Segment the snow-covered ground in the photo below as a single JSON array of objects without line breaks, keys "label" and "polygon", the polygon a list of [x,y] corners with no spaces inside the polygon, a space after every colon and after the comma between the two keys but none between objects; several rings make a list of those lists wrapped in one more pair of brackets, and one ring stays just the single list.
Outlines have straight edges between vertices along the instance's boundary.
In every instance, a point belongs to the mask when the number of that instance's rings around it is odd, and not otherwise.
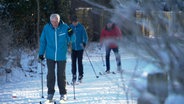
[{"label": "snow-covered ground", "polygon": [[[84,61],[83,59],[84,67],[84,76],[83,83],[75,86],[75,95],[76,99],[74,99],[73,86],[67,84],[67,93],[68,99],[66,103],[71,104],[136,104],[137,102],[138,92],[133,87],[139,87],[144,88],[146,85],[146,81],[144,76],[142,76],[142,69],[147,68],[151,66],[143,61],[138,60],[135,56],[126,51],[123,47],[120,49],[122,65],[124,72],[123,74],[118,73],[116,74],[112,74],[100,76],[99,72],[105,72],[105,67],[103,64],[104,56],[105,54],[104,49],[99,50],[96,43],[92,43],[87,47],[86,51],[91,61],[95,71],[99,78],[96,78],[95,74],[90,63],[86,53],[84,53]],[[44,100],[41,96],[41,75],[40,73],[41,67],[40,63],[37,63],[38,68],[31,73],[26,72],[24,73],[16,68],[13,72],[7,75],[7,82],[0,86],[0,104],[38,104],[40,100]],[[72,77],[71,70],[71,61],[69,53],[68,55],[66,72],[67,82],[71,82]],[[44,71],[43,76],[44,74],[44,97],[45,99],[47,95],[46,80],[46,75],[47,71],[46,67],[43,67]],[[116,72],[116,63],[115,58],[113,53],[111,53],[111,70]],[[29,57],[25,54],[22,58],[23,70],[28,69],[27,65]],[[59,100],[59,95],[57,86],[56,82],[56,91],[53,99]],[[103,61],[102,59],[103,55]],[[26,78],[25,76],[26,73]]]}]

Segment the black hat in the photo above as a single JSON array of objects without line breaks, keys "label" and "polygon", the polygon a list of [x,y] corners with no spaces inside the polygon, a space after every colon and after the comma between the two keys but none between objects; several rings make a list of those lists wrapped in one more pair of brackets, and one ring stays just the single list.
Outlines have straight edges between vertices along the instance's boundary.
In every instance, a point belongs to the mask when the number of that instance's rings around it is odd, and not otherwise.
[{"label": "black hat", "polygon": [[72,23],[73,22],[76,22],[77,20],[77,16],[75,15],[74,14],[71,18]]}]

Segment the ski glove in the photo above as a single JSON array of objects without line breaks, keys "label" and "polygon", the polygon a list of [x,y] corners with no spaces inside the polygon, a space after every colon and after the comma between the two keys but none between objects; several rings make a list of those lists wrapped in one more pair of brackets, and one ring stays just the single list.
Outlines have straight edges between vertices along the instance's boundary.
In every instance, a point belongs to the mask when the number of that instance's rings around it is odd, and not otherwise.
[{"label": "ski glove", "polygon": [[73,30],[70,28],[68,28],[68,33],[69,37],[71,37],[73,33]]},{"label": "ski glove", "polygon": [[86,43],[83,42],[83,47],[85,48],[86,47]]},{"label": "ski glove", "polygon": [[44,56],[43,55],[39,55],[39,58],[42,62],[44,60]]}]

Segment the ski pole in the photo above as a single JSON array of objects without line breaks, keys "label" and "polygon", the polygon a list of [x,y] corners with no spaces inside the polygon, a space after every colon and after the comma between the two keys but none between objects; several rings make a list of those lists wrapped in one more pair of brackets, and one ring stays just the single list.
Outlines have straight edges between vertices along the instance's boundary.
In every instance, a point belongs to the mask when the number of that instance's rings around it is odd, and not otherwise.
[{"label": "ski pole", "polygon": [[[104,67],[105,65],[103,57],[103,53],[101,53],[101,57],[103,65]],[[102,46],[100,44],[98,47],[100,51]]]},{"label": "ski pole", "polygon": [[41,98],[44,98],[43,93],[43,65],[42,61],[40,61],[41,65],[41,84],[42,94]]},{"label": "ski pole", "polygon": [[86,50],[84,49],[85,52],[87,57],[88,57],[88,59],[92,67],[94,73],[97,79],[98,78],[100,77],[98,76],[97,76],[96,72],[90,59]]},{"label": "ski pole", "polygon": [[104,67],[105,65],[103,57],[103,54],[101,52],[101,56],[103,65]]},{"label": "ski pole", "polygon": [[73,89],[74,99],[76,99],[75,94],[75,84],[73,80]]}]

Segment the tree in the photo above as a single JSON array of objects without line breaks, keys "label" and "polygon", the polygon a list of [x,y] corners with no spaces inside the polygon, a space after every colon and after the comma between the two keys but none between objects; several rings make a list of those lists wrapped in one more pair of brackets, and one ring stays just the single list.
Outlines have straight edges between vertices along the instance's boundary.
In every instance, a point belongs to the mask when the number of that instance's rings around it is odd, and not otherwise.
[{"label": "tree", "polygon": [[8,60],[6,58],[8,57],[9,53],[10,49],[11,51],[11,47],[10,43],[12,42],[13,30],[10,25],[9,27],[7,21],[7,20],[2,21],[1,19],[0,22],[0,32],[1,30],[0,37],[1,35],[0,42],[0,65],[1,67],[5,65]]},{"label": "tree", "polygon": [[[51,13],[56,13],[56,12],[61,15],[62,19],[67,22],[68,21],[69,9],[69,4],[70,0],[64,1],[66,0],[53,0],[55,1],[49,0],[1,0],[0,3],[0,19],[1,17],[0,24],[0,28],[1,32],[0,36],[2,37],[0,43],[1,48],[0,51],[0,65],[4,67],[9,66],[10,68],[10,65],[14,68],[17,67],[21,68],[23,71],[22,67],[20,63],[21,59],[21,54],[24,50],[25,48],[32,49],[32,52],[35,52],[35,60],[32,60],[37,62],[37,52],[33,51],[38,49],[39,43],[40,31],[43,27],[45,24],[49,22],[49,17]],[[11,61],[11,64],[9,65],[8,66],[8,61]],[[14,57],[13,60],[11,57]]]},{"label": "tree", "polygon": [[[163,11],[163,7],[162,9],[160,3],[153,0],[150,1],[146,0],[140,0],[142,1],[139,6],[138,4],[132,0],[132,1],[123,2],[119,2],[115,1],[113,2],[115,9],[112,19],[123,26],[126,26],[132,23],[134,24],[141,25],[142,28],[147,28],[150,32],[148,36],[145,36],[143,32],[144,31],[140,32],[140,28],[135,25],[131,25],[130,31],[132,31],[132,35],[128,38],[124,37],[125,40],[121,43],[123,48],[127,50],[133,54],[141,60],[145,60],[148,63],[154,65],[157,70],[162,73],[166,73],[168,82],[168,86],[166,88],[170,85],[169,94],[165,99],[161,99],[161,103],[166,102],[169,97],[173,95],[180,95],[184,97],[183,67],[184,63],[184,57],[182,57],[184,52],[184,35],[183,37],[184,29],[183,30],[184,24],[183,20],[184,16],[183,12],[180,12],[177,2],[171,0],[167,1],[168,5],[172,1],[172,6],[170,11]],[[156,100],[160,101],[160,97],[151,92],[146,89],[141,89],[143,90],[139,90],[141,96],[145,92],[151,94],[153,98],[156,98]],[[139,19],[135,17],[135,12],[136,14],[138,9],[142,13]],[[144,100],[149,101],[150,104],[153,104],[153,99],[147,98],[142,97]],[[164,85],[157,89],[159,94],[162,95],[161,91],[159,91]],[[131,23],[126,24],[125,20]],[[148,104],[148,103],[141,103],[142,104]],[[159,80],[157,84],[159,86]],[[155,100],[154,104],[157,104]]]},{"label": "tree", "polygon": [[[49,21],[49,17],[51,13],[59,13],[64,21],[68,21],[69,8],[69,4],[70,0],[69,1],[61,0],[53,0],[55,1],[47,0],[42,1],[32,0],[1,0],[1,4],[5,7],[2,17],[3,18],[8,18],[9,20],[10,25],[13,27],[15,35],[13,37],[14,41],[13,42],[15,43],[12,43],[15,47],[24,46],[31,48],[31,47],[34,48],[38,45],[37,42],[38,38],[37,34],[38,30],[38,26],[37,21],[38,23],[38,18],[40,18],[39,29],[42,29],[43,25]],[[38,7],[40,8],[38,11]]]}]

